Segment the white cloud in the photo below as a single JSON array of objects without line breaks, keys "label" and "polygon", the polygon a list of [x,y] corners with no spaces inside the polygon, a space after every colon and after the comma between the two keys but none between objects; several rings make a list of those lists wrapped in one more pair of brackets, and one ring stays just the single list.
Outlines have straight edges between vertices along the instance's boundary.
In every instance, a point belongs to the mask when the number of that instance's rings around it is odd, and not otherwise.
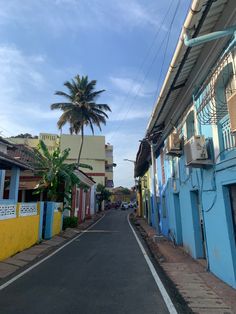
[{"label": "white cloud", "polygon": [[[40,130],[41,125],[43,129],[43,122],[47,121],[47,123],[53,121],[54,130],[56,127],[56,123],[54,122],[59,115],[59,112],[51,111],[48,103],[46,109],[41,94],[48,85],[43,75],[40,70],[42,64],[46,59],[42,56],[38,55],[28,56],[14,46],[4,45],[0,45],[0,83],[1,87],[0,100],[0,132],[5,136],[15,135],[17,133],[34,133]],[[38,103],[39,99],[43,103]]]},{"label": "white cloud", "polygon": [[150,100],[137,97],[130,95],[127,98],[126,95],[116,94],[114,91],[114,95],[107,102],[111,108],[112,112],[110,113],[109,114],[109,121],[123,121],[128,120],[141,119],[149,117],[151,112],[150,104]]},{"label": "white cloud", "polygon": [[130,78],[112,77],[110,77],[110,80],[112,84],[122,92],[127,93],[130,95],[136,95],[140,97],[144,97],[145,95],[144,87],[140,84],[136,82]]},{"label": "white cloud", "polygon": [[13,46],[5,45],[0,45],[0,69],[1,67],[0,76],[0,84],[2,91],[12,97],[13,93],[12,92],[13,90],[16,97],[20,93],[22,93],[22,85],[26,83],[29,87],[33,85],[36,89],[41,90],[43,89],[45,82],[42,73],[38,72],[34,64],[39,62],[43,62],[43,56],[25,57],[22,52]]},{"label": "white cloud", "polygon": [[[126,26],[126,31],[135,27],[156,27],[160,25],[160,21],[155,1],[148,3],[141,0],[122,0],[118,1],[114,0],[55,0],[47,1],[49,0],[33,1],[27,0],[23,1],[19,0],[12,0],[7,2],[4,0],[0,0],[1,11],[0,14],[0,24],[17,23],[27,22],[26,26],[35,23],[40,23],[40,27],[46,27],[52,33],[57,36],[69,30],[75,31],[78,27],[83,27],[89,29],[107,28],[120,31]],[[165,30],[163,26],[161,27]]]}]

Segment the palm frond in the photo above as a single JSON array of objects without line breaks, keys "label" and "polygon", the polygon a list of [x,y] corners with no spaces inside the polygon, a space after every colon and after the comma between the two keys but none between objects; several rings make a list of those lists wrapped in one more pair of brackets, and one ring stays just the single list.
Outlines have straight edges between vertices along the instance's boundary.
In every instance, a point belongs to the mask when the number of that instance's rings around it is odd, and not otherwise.
[{"label": "palm frond", "polygon": [[73,103],[54,103],[52,104],[51,105],[51,110],[59,109],[64,110],[74,109],[72,108],[74,107]]}]

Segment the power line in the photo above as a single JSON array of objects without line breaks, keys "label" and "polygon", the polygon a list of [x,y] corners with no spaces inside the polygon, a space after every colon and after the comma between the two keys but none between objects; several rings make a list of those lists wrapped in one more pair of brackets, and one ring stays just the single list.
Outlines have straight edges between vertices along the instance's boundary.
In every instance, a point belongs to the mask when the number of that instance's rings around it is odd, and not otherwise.
[{"label": "power line", "polygon": [[[137,80],[143,68],[145,63],[149,56],[152,50],[156,40],[159,34],[165,20],[169,14],[171,8],[173,4],[174,0],[172,0],[167,10],[165,15],[158,28],[155,34],[147,52],[144,57],[140,67],[139,68],[135,77],[134,81],[138,81]],[[114,132],[115,133],[118,131],[124,119],[127,115],[131,108],[129,108],[133,105],[133,101],[132,103],[127,110],[125,114],[123,114],[123,118],[122,118],[120,123]],[[128,98],[133,89],[133,85],[128,91],[124,98],[123,103],[124,104]],[[157,56],[155,55],[148,69],[148,74],[149,74],[151,68],[155,61]],[[161,44],[158,48],[158,52],[162,46],[163,42],[163,40]],[[139,89],[138,90],[138,94],[141,89],[142,84],[141,82]],[[112,137],[111,135],[111,138],[109,139],[111,142]],[[135,100],[137,96],[137,92],[135,98]],[[146,77],[147,75],[147,74],[145,75]],[[143,82],[145,81],[144,79]]]},{"label": "power line", "polygon": [[169,43],[171,33],[174,21],[176,17],[178,9],[179,9],[180,4],[180,0],[178,0],[177,7],[176,5],[175,11],[173,17],[171,21],[170,27],[168,32],[166,45],[163,60],[161,66],[161,70],[159,76],[157,87],[154,97],[154,102],[152,110],[153,108],[154,110],[155,103],[160,86],[161,78],[163,70],[166,57],[167,51],[167,50]]},{"label": "power line", "polygon": [[156,60],[158,55],[161,50],[162,46],[167,38],[167,42],[162,63],[161,70],[161,75],[162,73],[164,64],[166,56],[166,54],[169,42],[170,36],[172,29],[174,21],[176,17],[177,12],[179,8],[180,2],[180,0],[178,0],[178,2],[173,15],[169,28],[168,32],[168,36],[164,38],[159,47],[157,53],[154,57],[143,79],[137,92],[135,96],[126,113],[126,114],[121,122],[119,127],[120,127],[125,118],[135,103],[136,98],[138,97],[138,93],[139,93],[144,83],[152,68],[152,67]]}]

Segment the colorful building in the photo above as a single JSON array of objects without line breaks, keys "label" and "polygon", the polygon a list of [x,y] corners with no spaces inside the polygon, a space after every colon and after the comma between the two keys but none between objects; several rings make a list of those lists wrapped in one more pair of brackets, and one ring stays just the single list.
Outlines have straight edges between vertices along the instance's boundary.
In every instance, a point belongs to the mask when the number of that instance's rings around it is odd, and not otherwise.
[{"label": "colorful building", "polygon": [[[153,152],[156,158],[159,198],[155,210],[160,219],[161,232],[176,244],[182,246],[193,258],[205,261],[206,267],[218,277],[236,289],[236,134],[236,12],[235,1],[230,0],[207,1],[194,1],[184,24],[180,38],[155,107],[146,130],[145,145],[153,146]],[[137,155],[136,176],[142,176],[151,164],[151,147],[143,156]]]},{"label": "colorful building", "polygon": [[[113,168],[115,165],[113,162],[113,146],[105,143],[105,136],[101,136],[85,135],[82,153],[80,162],[92,166],[93,170],[84,169],[84,172],[94,180],[97,184],[100,183],[104,185],[108,188],[112,188],[114,186],[113,179]],[[62,134],[59,136],[56,134],[44,133],[40,133],[38,138],[19,138],[21,137],[8,138],[8,140],[15,144],[22,144],[27,145],[30,147],[37,147],[40,139],[44,141],[50,151],[53,151],[56,147],[60,146],[63,151],[66,148],[70,148],[70,153],[67,161],[72,163],[76,162],[78,158],[81,141],[81,135],[76,135]]]},{"label": "colorful building", "polygon": [[[31,164],[26,163],[19,159],[14,157],[7,152],[11,151],[15,151],[16,147],[4,139],[0,138],[0,184],[1,188],[0,201],[0,260],[5,259],[37,243],[43,238],[50,238],[61,231],[62,225],[62,204],[51,202],[49,207],[47,203],[39,202],[19,202],[19,189],[21,173],[25,171],[30,172],[34,170]],[[4,197],[4,191],[8,185],[8,190],[7,197]],[[43,220],[45,208],[47,208],[47,216]]]}]

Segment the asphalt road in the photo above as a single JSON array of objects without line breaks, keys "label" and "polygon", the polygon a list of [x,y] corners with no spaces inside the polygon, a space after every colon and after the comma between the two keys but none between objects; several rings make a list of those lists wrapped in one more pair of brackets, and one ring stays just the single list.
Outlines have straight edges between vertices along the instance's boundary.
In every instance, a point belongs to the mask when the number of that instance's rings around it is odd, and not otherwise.
[{"label": "asphalt road", "polygon": [[7,314],[49,314],[70,314],[74,313],[85,314],[140,314],[169,313],[140,249],[127,221],[127,211],[114,211],[107,212],[105,217],[86,233],[46,261],[10,285],[0,292],[0,314]]}]

